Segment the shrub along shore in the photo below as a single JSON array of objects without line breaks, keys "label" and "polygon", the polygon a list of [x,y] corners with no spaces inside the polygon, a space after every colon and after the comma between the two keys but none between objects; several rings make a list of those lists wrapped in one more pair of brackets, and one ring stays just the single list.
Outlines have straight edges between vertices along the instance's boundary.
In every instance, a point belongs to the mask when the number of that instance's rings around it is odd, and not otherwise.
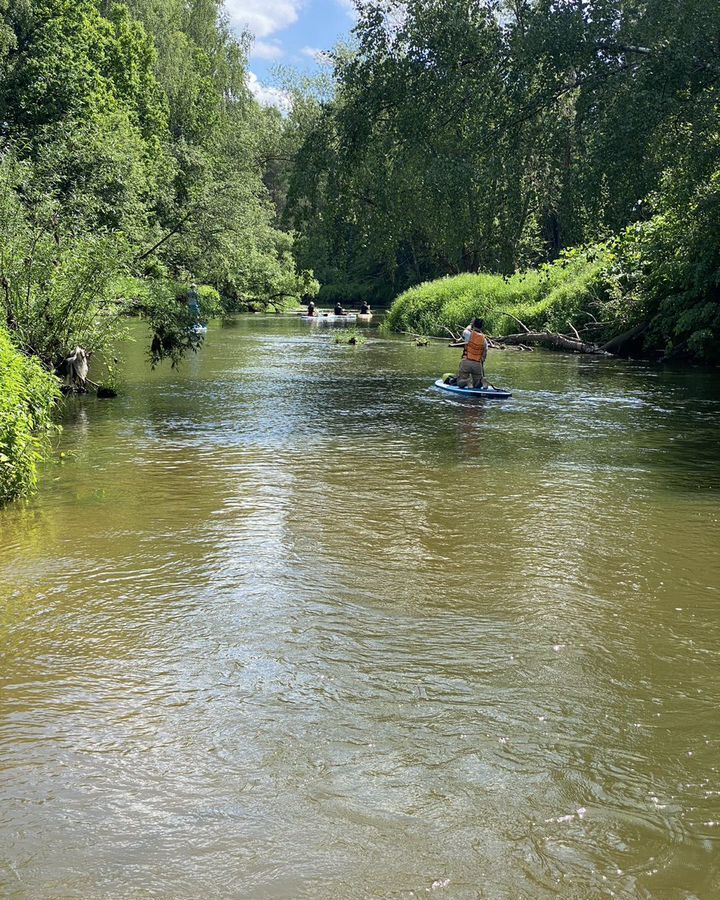
[{"label": "shrub along shore", "polygon": [[46,454],[54,428],[52,420],[53,409],[60,394],[58,379],[44,369],[38,361],[23,354],[14,347],[6,331],[0,328],[0,503],[28,494],[34,489],[37,478],[37,466]]},{"label": "shrub along shore", "polygon": [[489,334],[500,335],[519,331],[518,320],[532,330],[564,331],[570,323],[587,324],[607,302],[608,292],[604,276],[607,262],[607,250],[596,250],[591,253],[583,252],[538,269],[506,277],[488,273],[472,274],[468,273],[424,283],[402,293],[392,304],[383,326],[387,331],[408,331],[424,335],[443,336],[464,326],[475,316],[483,318]]}]

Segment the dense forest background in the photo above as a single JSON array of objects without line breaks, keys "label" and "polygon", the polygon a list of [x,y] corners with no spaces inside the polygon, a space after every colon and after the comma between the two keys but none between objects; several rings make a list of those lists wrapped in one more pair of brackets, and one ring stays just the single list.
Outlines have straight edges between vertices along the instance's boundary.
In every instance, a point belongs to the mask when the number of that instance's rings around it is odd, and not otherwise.
[{"label": "dense forest background", "polygon": [[[593,282],[596,315],[618,331],[638,325],[647,348],[716,361],[720,317],[718,286],[720,271],[720,3],[709,0],[449,0],[360,2],[355,47],[334,53],[334,97],[330,103],[298,98],[285,128],[293,161],[285,197],[284,222],[298,233],[296,252],[301,267],[312,267],[323,286],[321,296],[392,298],[413,284],[447,275],[483,271],[506,276],[559,259],[568,248],[589,248],[589,265],[602,258],[605,268]],[[484,312],[480,286],[475,300]]]},{"label": "dense forest background", "polygon": [[297,79],[288,87],[289,111],[261,108],[248,89],[247,56],[251,38],[232,31],[220,0],[0,0],[0,480],[13,496],[30,486],[58,388],[50,373],[66,374],[68,357],[78,347],[106,361],[129,315],[144,317],[150,325],[150,361],[176,363],[200,343],[185,296],[197,281],[202,316],[245,309],[283,310],[320,291],[321,302],[394,301],[389,327],[439,333],[480,313],[498,330],[519,314],[532,326],[591,330],[614,348],[666,358],[720,362],[720,3],[703,0],[359,0],[352,39],[328,54],[329,65],[317,79]]}]

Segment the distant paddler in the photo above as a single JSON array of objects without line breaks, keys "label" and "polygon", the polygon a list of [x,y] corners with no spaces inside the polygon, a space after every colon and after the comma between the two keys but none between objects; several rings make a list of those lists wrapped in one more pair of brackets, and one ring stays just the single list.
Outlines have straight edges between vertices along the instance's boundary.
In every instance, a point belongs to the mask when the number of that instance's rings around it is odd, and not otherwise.
[{"label": "distant paddler", "polygon": [[484,375],[484,365],[487,357],[488,345],[487,339],[483,332],[484,324],[483,320],[475,317],[464,331],[461,339],[450,346],[463,346],[463,354],[457,377],[457,386],[461,388],[473,388],[489,387]]},{"label": "distant paddler", "polygon": [[311,299],[307,306],[307,317],[316,317],[318,314],[314,303]]},{"label": "distant paddler", "polygon": [[196,324],[199,322],[199,295],[198,288],[196,283],[192,283],[187,293],[187,306]]},{"label": "distant paddler", "polygon": [[370,307],[367,301],[363,301],[361,305],[358,317],[366,321],[370,321],[372,317],[372,312]]}]

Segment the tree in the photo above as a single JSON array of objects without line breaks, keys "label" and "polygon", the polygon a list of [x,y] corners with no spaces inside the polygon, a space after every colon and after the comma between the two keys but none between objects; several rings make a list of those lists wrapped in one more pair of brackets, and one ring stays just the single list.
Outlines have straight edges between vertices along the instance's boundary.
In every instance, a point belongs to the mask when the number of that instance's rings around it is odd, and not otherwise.
[{"label": "tree", "polygon": [[534,260],[554,257],[567,245],[603,238],[633,221],[644,198],[655,188],[668,161],[658,140],[668,122],[692,105],[719,76],[713,53],[719,31],[717,5],[705,0],[687,0],[679,5],[654,2],[520,0],[500,6],[490,0],[412,0],[406,3],[362,2],[356,31],[357,49],[353,56],[335,59],[336,95],[310,125],[292,177],[290,218],[314,231],[329,220],[353,261],[368,255],[392,280],[400,271],[406,279],[486,267],[506,273]]}]

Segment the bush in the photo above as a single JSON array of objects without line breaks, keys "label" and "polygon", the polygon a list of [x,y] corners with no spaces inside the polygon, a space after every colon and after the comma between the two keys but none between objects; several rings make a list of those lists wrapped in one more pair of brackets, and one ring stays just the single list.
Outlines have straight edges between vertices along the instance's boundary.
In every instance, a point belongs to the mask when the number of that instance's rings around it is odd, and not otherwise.
[{"label": "bush", "polygon": [[293,238],[274,229],[258,225],[253,232],[253,246],[239,246],[234,253],[232,263],[224,273],[218,272],[212,280],[221,287],[223,312],[230,314],[240,312],[266,312],[270,306],[277,311],[292,309],[308,297],[316,297],[320,285],[309,270],[298,271],[292,252]]},{"label": "bush", "polygon": [[575,321],[582,311],[594,312],[605,301],[608,289],[605,275],[608,251],[605,246],[570,251],[554,263],[509,277],[485,273],[460,275],[429,282],[410,289],[399,296],[392,305],[383,326],[386,331],[411,331],[422,334],[443,336],[446,328],[455,331],[464,326],[475,316],[484,318],[487,332],[498,335],[518,331],[519,327],[512,316],[520,320],[532,330],[566,330],[570,321]]},{"label": "bush", "polygon": [[[62,373],[65,361],[78,345],[89,353],[109,356],[123,330],[126,315],[139,315],[147,320],[152,331],[151,360],[154,365],[168,358],[175,367],[186,352],[196,350],[202,339],[191,330],[196,318],[181,301],[187,293],[188,285],[162,278],[141,278],[132,276],[134,262],[130,244],[121,233],[97,231],[78,234],[60,226],[58,201],[51,198],[29,211],[23,202],[21,187],[29,171],[28,165],[0,153],[0,285],[0,320],[12,329],[13,343],[25,354],[37,357],[46,368]],[[220,313],[220,296],[213,286],[199,288],[199,311],[202,320]]]},{"label": "bush", "polygon": [[199,319],[203,323],[221,312],[220,298],[216,288],[204,285],[198,287],[198,315],[187,306],[189,285],[164,279],[140,278],[124,276],[115,279],[113,286],[116,302],[148,322],[152,335],[149,357],[153,368],[165,360],[170,360],[172,366],[177,367],[186,353],[197,351],[203,340],[203,336],[192,329]]},{"label": "bush", "polygon": [[41,366],[39,362],[22,354],[13,346],[6,331],[0,329],[0,504],[30,493],[36,485],[38,465],[48,452],[50,436],[55,429],[51,419],[53,407],[59,396],[59,381]]},{"label": "bush", "polygon": [[219,293],[216,288],[208,285],[199,285],[198,290],[199,300],[201,315],[203,319],[219,315],[222,308],[221,298]]}]

